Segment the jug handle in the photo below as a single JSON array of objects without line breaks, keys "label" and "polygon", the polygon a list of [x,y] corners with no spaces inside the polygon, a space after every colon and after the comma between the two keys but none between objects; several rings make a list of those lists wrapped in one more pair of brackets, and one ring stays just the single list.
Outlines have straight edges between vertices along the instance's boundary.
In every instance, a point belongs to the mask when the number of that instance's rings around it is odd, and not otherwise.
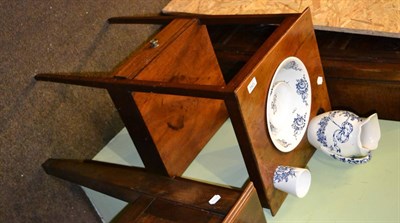
[{"label": "jug handle", "polygon": [[344,157],[340,155],[331,153],[328,148],[321,146],[320,145],[320,150],[331,157],[342,162],[352,164],[361,164],[366,163],[370,160],[372,155],[371,152],[368,152],[368,154],[366,156],[358,158],[356,157]]}]

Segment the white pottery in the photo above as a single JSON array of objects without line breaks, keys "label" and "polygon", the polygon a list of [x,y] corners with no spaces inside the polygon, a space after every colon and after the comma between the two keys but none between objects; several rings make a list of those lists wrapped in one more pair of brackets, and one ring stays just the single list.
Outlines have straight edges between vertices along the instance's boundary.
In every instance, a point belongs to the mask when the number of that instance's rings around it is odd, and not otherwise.
[{"label": "white pottery", "polygon": [[282,152],[289,152],[296,148],[302,139],[306,131],[309,120],[311,107],[311,86],[309,76],[306,68],[300,59],[293,57],[288,57],[279,65],[272,79],[268,93],[266,108],[266,113],[268,132],[275,147]]},{"label": "white pottery", "polygon": [[316,148],[321,150],[332,157],[343,162],[354,164],[359,164],[368,162],[371,157],[371,151],[377,149],[381,134],[378,118],[376,113],[366,118],[361,118],[349,111],[336,110],[321,114],[315,117],[310,121],[307,132],[307,136],[310,143]]},{"label": "white pottery", "polygon": [[275,188],[295,196],[301,198],[305,196],[308,192],[311,184],[311,174],[309,170],[304,168],[300,168],[287,166],[279,166],[275,169],[273,180],[273,184]]},{"label": "white pottery", "polygon": [[270,127],[272,134],[278,138],[282,138],[285,135],[290,134],[291,128],[284,128],[291,125],[291,119],[287,118],[297,109],[296,101],[293,100],[296,95],[295,91],[291,88],[289,84],[283,81],[280,81],[275,83],[271,91],[270,99],[271,99],[269,119],[270,123],[269,127]]}]

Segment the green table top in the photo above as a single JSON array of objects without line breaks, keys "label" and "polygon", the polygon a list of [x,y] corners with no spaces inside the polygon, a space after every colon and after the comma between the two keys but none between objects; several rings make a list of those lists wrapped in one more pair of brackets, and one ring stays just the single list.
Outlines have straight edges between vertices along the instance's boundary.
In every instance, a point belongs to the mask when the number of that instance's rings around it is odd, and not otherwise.
[{"label": "green table top", "polygon": [[[306,197],[300,199],[289,195],[283,204],[276,216],[272,217],[268,209],[263,209],[268,223],[282,223],[291,222],[295,223],[322,222],[396,222],[400,222],[400,122],[380,120],[381,138],[378,149],[373,152],[371,161],[361,165],[354,165],[343,163],[333,159],[319,151],[315,153],[308,165],[312,175],[312,184]],[[230,120],[228,120],[214,136],[184,173],[184,177],[207,182],[238,187],[242,187],[248,176]],[[119,133],[93,158],[96,160],[144,167],[125,128]],[[86,188],[83,188],[104,222],[109,222],[126,204],[126,203]]]}]

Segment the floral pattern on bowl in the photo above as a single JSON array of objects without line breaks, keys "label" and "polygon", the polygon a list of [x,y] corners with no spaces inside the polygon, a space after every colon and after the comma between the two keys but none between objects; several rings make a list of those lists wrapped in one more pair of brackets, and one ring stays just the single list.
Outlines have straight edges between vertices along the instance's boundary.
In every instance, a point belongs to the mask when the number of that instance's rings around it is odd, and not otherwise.
[{"label": "floral pattern on bowl", "polygon": [[270,137],[275,147],[282,152],[289,152],[295,149],[305,135],[310,116],[311,104],[311,86],[309,76],[306,68],[300,59],[293,57],[288,57],[279,65],[272,79],[268,92],[266,110],[267,126]]}]

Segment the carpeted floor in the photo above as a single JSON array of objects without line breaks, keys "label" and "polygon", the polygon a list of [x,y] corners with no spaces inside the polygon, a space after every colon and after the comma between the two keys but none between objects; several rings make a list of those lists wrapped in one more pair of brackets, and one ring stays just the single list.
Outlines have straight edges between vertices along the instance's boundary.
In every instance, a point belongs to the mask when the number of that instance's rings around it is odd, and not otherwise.
[{"label": "carpeted floor", "polygon": [[159,28],[154,25],[108,25],[106,21],[108,17],[130,15],[143,15],[159,13],[169,0],[106,0],[92,1],[76,0],[8,1],[0,0],[0,114],[0,223],[15,222],[101,222],[82,190],[77,186],[48,175],[42,170],[41,165],[47,158],[74,158],[79,159],[92,158],[123,126],[118,114],[105,90],[44,82],[36,82],[33,78],[36,73],[70,72],[110,72],[140,44]]}]

